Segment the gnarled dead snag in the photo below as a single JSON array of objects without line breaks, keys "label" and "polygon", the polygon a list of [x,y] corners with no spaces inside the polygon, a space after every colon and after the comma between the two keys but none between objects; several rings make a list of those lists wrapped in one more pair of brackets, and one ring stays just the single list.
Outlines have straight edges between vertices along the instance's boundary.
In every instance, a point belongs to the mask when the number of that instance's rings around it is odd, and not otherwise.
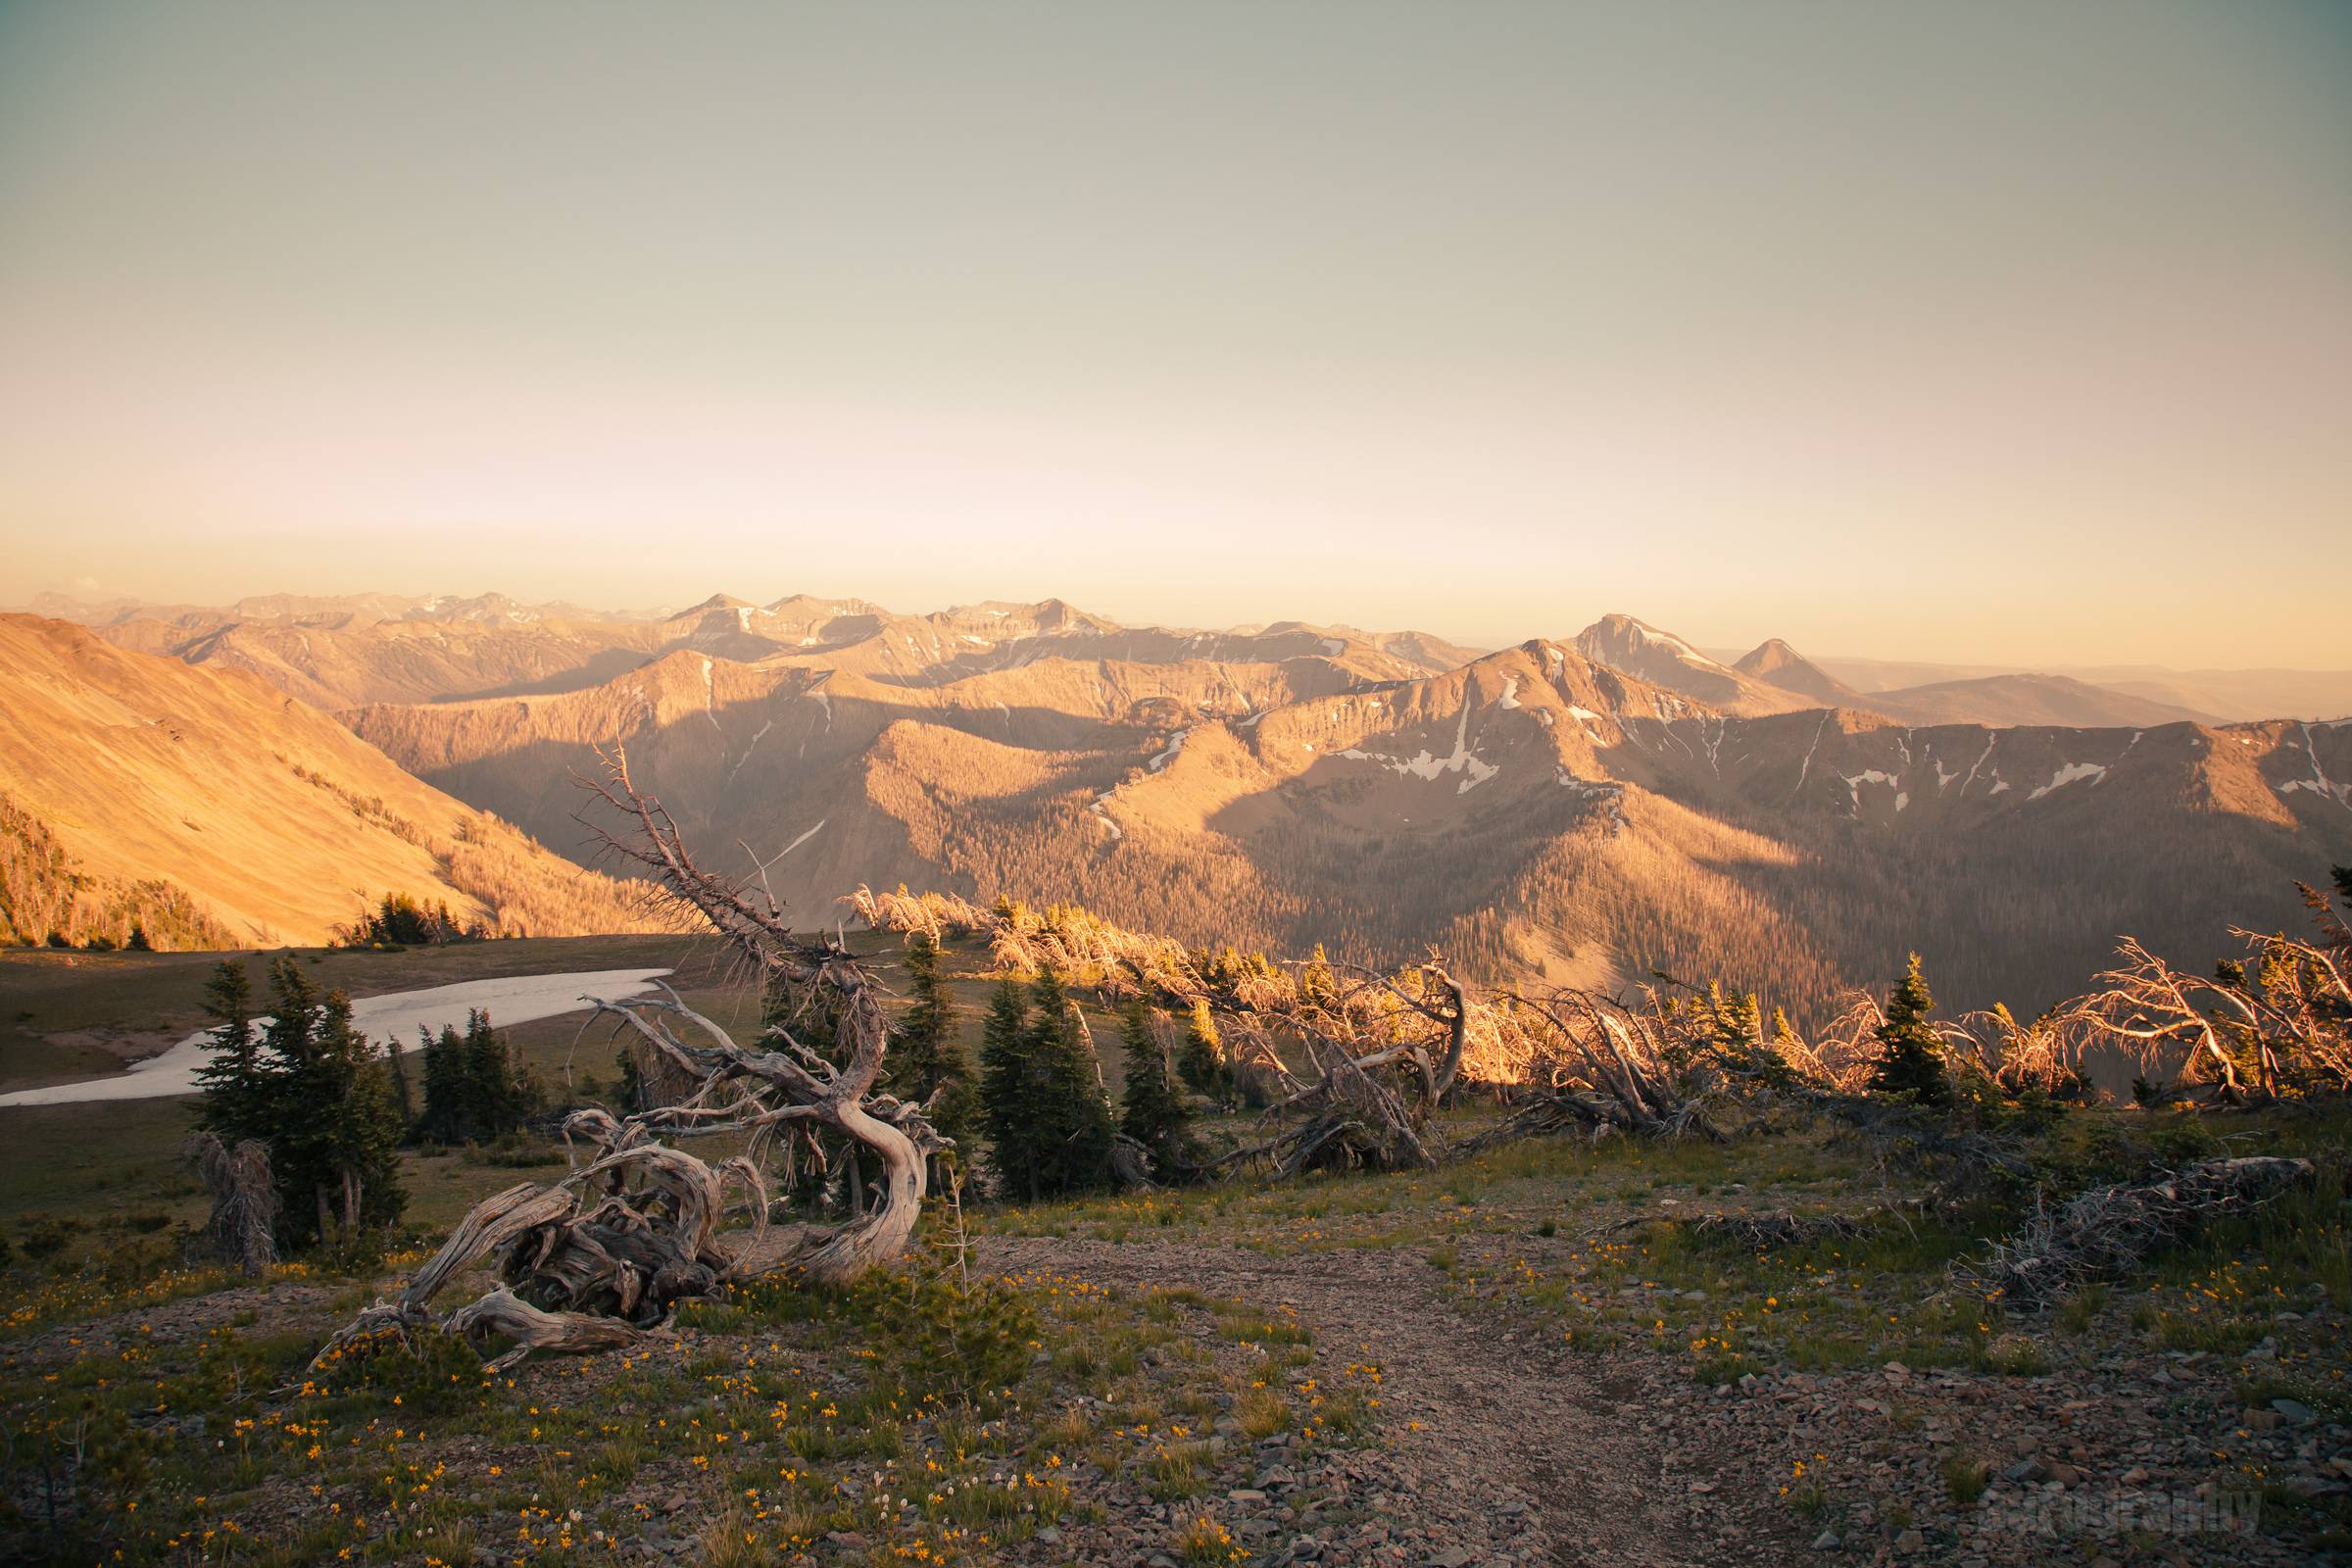
[{"label": "gnarled dead snag", "polygon": [[[874,987],[846,949],[794,936],[773,897],[703,870],[688,853],[668,812],[632,785],[618,751],[585,787],[633,826],[621,835],[600,832],[607,849],[645,869],[670,898],[702,914],[761,982],[775,977],[823,998],[847,1055],[838,1064],[804,1047],[787,1023],[769,1028],[761,1050],[747,1049],[669,990],[625,1002],[596,1001],[590,1022],[610,1016],[625,1031],[650,1107],[622,1118],[598,1107],[573,1112],[563,1129],[574,1169],[555,1186],[513,1188],[479,1203],[395,1300],[375,1302],[320,1351],[320,1361],[365,1342],[407,1336],[430,1323],[429,1302],[452,1279],[476,1262],[491,1259],[501,1287],[441,1320],[446,1331],[515,1338],[505,1366],[536,1350],[591,1350],[630,1344],[641,1330],[665,1321],[678,1300],[710,1293],[725,1281],[781,1271],[824,1284],[842,1282],[904,1251],[923,1200],[928,1156],[948,1147],[916,1107],[872,1092],[888,1046],[889,1024]],[[820,1132],[870,1151],[884,1172],[880,1200],[840,1225],[770,1228],[763,1157],[824,1156]],[[748,1135],[748,1153],[713,1166],[659,1140],[719,1134]],[[753,1230],[735,1246],[721,1241],[730,1186],[743,1189]]]},{"label": "gnarled dead snag", "polygon": [[2048,1022],[2077,1054],[2089,1042],[2115,1043],[2133,1053],[2142,1070],[2154,1070],[2175,1053],[2181,1071],[2199,1073],[2219,1085],[2224,1100],[2352,1089],[2352,981],[2346,980],[2343,923],[2314,890],[2304,888],[2321,927],[2317,943],[2231,926],[2230,933],[2246,945],[2246,955],[2206,976],[2179,970],[2130,936],[2118,943],[2120,964],[2094,977],[2098,988],[2056,1008]]},{"label": "gnarled dead snag", "polygon": [[1597,1137],[1613,1130],[1670,1138],[1693,1132],[1718,1140],[1723,1136],[1704,1113],[1704,1095],[1692,1080],[1721,1082],[1723,1073],[1707,1044],[1686,1037],[1652,996],[1646,1011],[1577,988],[1563,987],[1532,997],[1513,994],[1506,999],[1516,1013],[1537,1025],[1522,1107],[1475,1142],[1478,1147],[1523,1137],[1586,1128]]},{"label": "gnarled dead snag", "polygon": [[214,1204],[203,1233],[215,1250],[247,1274],[258,1274],[278,1260],[273,1231],[280,1205],[266,1145],[253,1139],[240,1142],[232,1152],[213,1132],[201,1130],[190,1139],[185,1152],[206,1184]]},{"label": "gnarled dead snag", "polygon": [[2153,1183],[2109,1185],[2082,1192],[2053,1209],[2039,1205],[2009,1239],[1994,1244],[1984,1257],[1955,1265],[1954,1276],[1970,1289],[2033,1310],[2083,1286],[2132,1273],[2150,1252],[2215,1220],[2250,1212],[2313,1179],[2316,1167],[2305,1159],[2263,1156],[2209,1160]]},{"label": "gnarled dead snag", "polygon": [[[1017,972],[1052,968],[1116,1002],[1136,997],[1183,1013],[1204,1003],[1218,1020],[1226,1065],[1268,1090],[1265,1122],[1286,1124],[1270,1138],[1209,1160],[1197,1175],[1261,1160],[1285,1176],[1331,1163],[1385,1169],[1423,1168],[1436,1163],[1424,1126],[1460,1077],[1477,1040],[1497,1059],[1512,1055],[1516,1037],[1433,959],[1391,976],[1358,969],[1345,982],[1320,960],[1279,965],[1229,956],[1209,959],[1164,938],[1130,932],[1080,909],[1055,909],[1050,919],[1012,905],[990,910],[950,895],[877,894],[862,886],[846,900],[870,926],[906,933],[985,938],[999,963]],[[1124,1161],[1119,1172],[1133,1185],[1144,1176],[1140,1162]],[[1303,1070],[1284,1054],[1304,1056]]]}]

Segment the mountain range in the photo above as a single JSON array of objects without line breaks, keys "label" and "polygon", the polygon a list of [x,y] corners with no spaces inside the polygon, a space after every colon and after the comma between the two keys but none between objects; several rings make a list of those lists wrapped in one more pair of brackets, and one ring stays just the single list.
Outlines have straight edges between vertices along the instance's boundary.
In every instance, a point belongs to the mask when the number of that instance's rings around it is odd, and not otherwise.
[{"label": "mountain range", "polygon": [[1953,1003],[2039,1005],[2079,985],[2124,930],[2192,962],[2210,961],[2227,922],[2275,925],[2297,917],[2293,885],[2352,857],[2352,724],[2282,720],[2217,725],[2163,702],[2056,677],[1981,675],[1864,693],[1777,639],[1728,663],[1632,616],[1609,615],[1576,636],[1481,653],[1429,635],[1290,622],[1214,631],[1124,626],[1053,599],[902,615],[860,600],[713,598],[670,614],[619,616],[493,599],[303,604],[274,612],[120,613],[72,644],[85,662],[149,670],[155,682],[207,681],[300,698],[243,725],[325,724],[410,782],[557,846],[580,847],[571,773],[615,742],[695,841],[753,869],[814,924],[858,881],[1073,902],[1190,940],[1395,959],[1435,944],[1469,967],[1599,984],[1719,976],[1813,1013],[1850,984],[1885,979],[1916,948]]}]

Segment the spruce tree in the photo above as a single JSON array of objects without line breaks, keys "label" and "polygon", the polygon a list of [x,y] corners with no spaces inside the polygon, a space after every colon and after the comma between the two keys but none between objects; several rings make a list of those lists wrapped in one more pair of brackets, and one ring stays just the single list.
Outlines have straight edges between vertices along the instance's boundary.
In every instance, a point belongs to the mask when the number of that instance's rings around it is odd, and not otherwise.
[{"label": "spruce tree", "polygon": [[991,1142],[991,1160],[1000,1197],[1025,1196],[1032,1203],[1041,1197],[1036,1081],[1030,1067],[1028,997],[1018,981],[1008,976],[996,986],[982,1030],[980,1098],[982,1120]]},{"label": "spruce tree", "polygon": [[643,1075],[632,1051],[625,1044],[617,1053],[618,1075],[614,1091],[618,1113],[623,1117],[640,1113],[650,1108]]},{"label": "spruce tree", "polygon": [[242,962],[222,961],[216,965],[206,987],[205,1012],[216,1020],[212,1053],[195,1076],[202,1097],[198,1108],[198,1125],[216,1134],[227,1147],[251,1139],[267,1140],[270,1131],[269,1066],[263,1059],[259,1036],[252,1017],[250,980]]},{"label": "spruce tree", "polygon": [[1205,998],[1195,998],[1184,1038],[1179,1047],[1177,1068],[1183,1082],[1195,1092],[1215,1099],[1223,1099],[1231,1088],[1231,1074],[1223,1055],[1222,1045],[1210,1007]]},{"label": "spruce tree", "polygon": [[1038,1142],[1038,1185],[1050,1196],[1100,1190],[1110,1185],[1113,1122],[1099,1068],[1059,975],[1049,967],[1041,971],[1031,988],[1032,1014],[1027,1035],[1028,1068],[1033,1077]]},{"label": "spruce tree", "polygon": [[1337,988],[1331,966],[1323,944],[1317,943],[1309,959],[1299,970],[1298,989],[1301,1002],[1320,1006],[1330,1006],[1337,1002]]},{"label": "spruce tree", "polygon": [[393,1102],[402,1128],[404,1140],[408,1128],[415,1119],[416,1109],[405,1059],[407,1052],[397,1037],[387,1040],[386,1064]]},{"label": "spruce tree", "polygon": [[[770,976],[762,997],[762,1024],[769,1031],[779,1031],[838,1068],[846,1062],[849,1054],[841,1039],[838,993],[828,986],[799,984],[779,969]],[[820,1167],[814,1159],[795,1164],[795,1175],[786,1196],[805,1209],[821,1205],[831,1171],[844,1172],[844,1199],[855,1211],[861,1211],[869,1158],[860,1143],[824,1137],[825,1163]]]},{"label": "spruce tree", "polygon": [[446,1024],[437,1037],[420,1028],[422,1043],[422,1109],[416,1128],[419,1138],[441,1143],[464,1143],[471,1136],[468,1120],[468,1076],[465,1043],[454,1027]]},{"label": "spruce tree", "polygon": [[469,1009],[465,1045],[466,1056],[466,1100],[476,1137],[485,1140],[502,1136],[519,1126],[524,1110],[505,1040],[494,1031],[486,1011]]},{"label": "spruce tree", "polygon": [[959,1149],[968,1141],[978,1112],[972,1066],[958,1039],[959,1014],[941,976],[939,949],[928,933],[918,931],[908,945],[906,962],[915,1000],[900,1020],[900,1031],[893,1039],[878,1088],[901,1100],[929,1106],[928,1119],[939,1134],[956,1141]]},{"label": "spruce tree", "polygon": [[281,1213],[291,1241],[325,1243],[339,1227],[346,1236],[395,1222],[406,1203],[397,1165],[398,1120],[386,1076],[352,1024],[349,999],[338,990],[320,998],[295,961],[282,957],[271,968],[274,1017],[266,1037],[273,1060],[269,1093],[271,1163],[281,1198]]},{"label": "spruce tree", "polygon": [[1166,1052],[1152,1030],[1146,1004],[1139,999],[1123,1008],[1121,1034],[1124,1055],[1125,1082],[1120,1131],[1143,1146],[1151,1156],[1155,1174],[1163,1181],[1186,1179],[1199,1165],[1199,1150],[1191,1104],[1176,1089]]},{"label": "spruce tree", "polygon": [[1875,1033],[1885,1052],[1872,1074],[1873,1092],[1934,1107],[1947,1105],[1952,1098],[1952,1087],[1944,1059],[1942,1042],[1930,1022],[1934,1005],[1918,954],[1911,954],[1905,977],[1893,990],[1885,1008],[1885,1020]]}]

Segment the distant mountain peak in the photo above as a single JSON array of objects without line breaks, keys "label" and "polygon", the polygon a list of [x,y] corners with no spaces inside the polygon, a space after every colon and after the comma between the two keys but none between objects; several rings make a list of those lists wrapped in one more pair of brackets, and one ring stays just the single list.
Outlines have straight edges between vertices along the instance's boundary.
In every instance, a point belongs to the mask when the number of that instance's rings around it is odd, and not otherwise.
[{"label": "distant mountain peak", "polygon": [[1703,668],[1721,669],[1726,667],[1679,636],[1626,613],[1614,612],[1603,615],[1579,638],[1594,636],[1624,645],[1655,647],[1676,658]]},{"label": "distant mountain peak", "polygon": [[1833,707],[1868,707],[1865,698],[1807,660],[1785,640],[1776,637],[1768,639],[1738,661],[1733,669],[1780,688]]},{"label": "distant mountain peak", "polygon": [[745,610],[758,608],[750,602],[722,592],[717,592],[701,602],[666,618],[675,619],[721,610]]},{"label": "distant mountain peak", "polygon": [[1580,632],[1573,645],[1584,658],[1732,713],[1762,714],[1810,706],[1812,699],[1796,697],[1779,686],[1725,665],[1703,654],[1685,639],[1625,613],[1610,613]]}]

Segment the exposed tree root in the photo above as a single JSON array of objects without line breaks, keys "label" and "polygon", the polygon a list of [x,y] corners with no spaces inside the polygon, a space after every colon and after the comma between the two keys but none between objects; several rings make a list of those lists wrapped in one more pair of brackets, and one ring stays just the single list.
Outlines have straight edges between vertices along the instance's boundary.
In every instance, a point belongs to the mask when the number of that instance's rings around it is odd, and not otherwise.
[{"label": "exposed tree root", "polygon": [[[586,1144],[591,1155],[560,1184],[512,1188],[477,1204],[397,1298],[372,1304],[322,1348],[319,1360],[430,1325],[432,1298],[470,1265],[492,1259],[501,1287],[441,1320],[443,1330],[517,1340],[502,1366],[537,1351],[583,1351],[616,1348],[667,1318],[679,1300],[708,1294],[726,1281],[776,1272],[836,1284],[904,1251],[924,1196],[928,1155],[948,1147],[915,1107],[872,1092],[890,1028],[875,991],[847,951],[795,938],[774,902],[699,868],[660,803],[635,791],[619,754],[588,788],[634,826],[606,845],[650,871],[674,898],[698,910],[762,979],[778,974],[805,995],[821,996],[847,1056],[838,1065],[805,1047],[782,1025],[768,1031],[775,1050],[747,1050],[674,994],[596,1005],[622,1026],[655,1107],[623,1119],[597,1108],[575,1112],[564,1126],[567,1145]],[[827,1141],[860,1148],[884,1173],[879,1200],[841,1224],[768,1228],[764,1159],[825,1161]],[[714,1166],[658,1141],[661,1136],[749,1135],[748,1154]],[[734,1250],[717,1240],[731,1184],[743,1188],[754,1232]]]}]

